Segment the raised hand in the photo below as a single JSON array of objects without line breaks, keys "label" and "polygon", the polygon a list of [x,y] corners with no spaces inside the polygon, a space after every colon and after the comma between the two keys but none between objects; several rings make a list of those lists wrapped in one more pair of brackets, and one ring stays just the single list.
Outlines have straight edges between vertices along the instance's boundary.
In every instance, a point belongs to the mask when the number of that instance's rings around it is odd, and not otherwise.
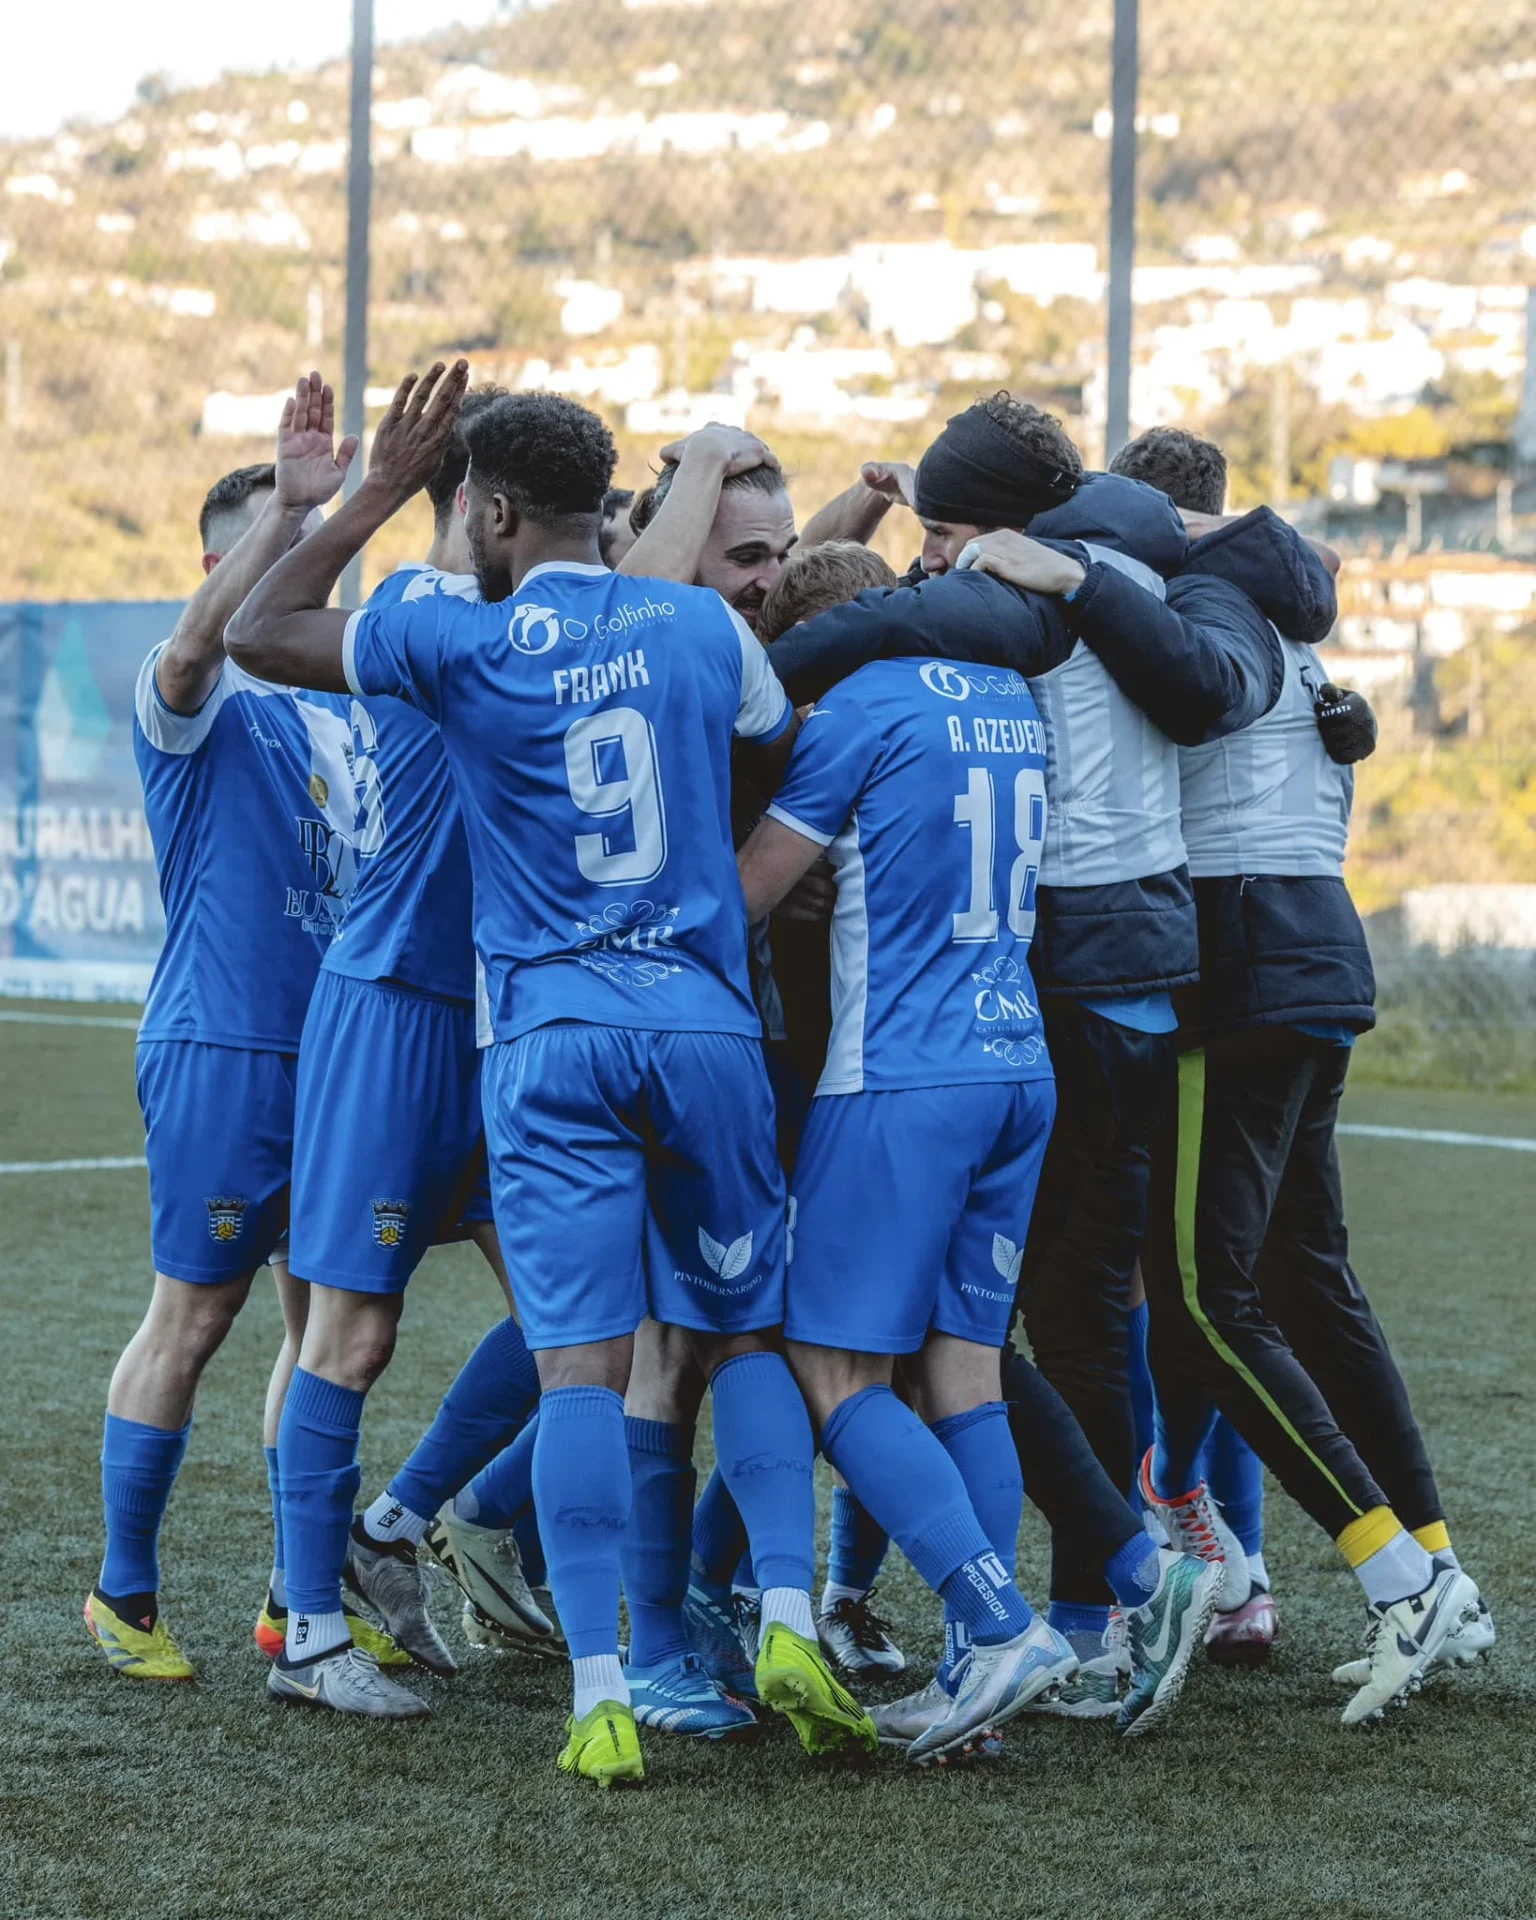
[{"label": "raised hand", "polygon": [[359,447],[355,436],[347,436],[338,447],[334,445],[335,401],[333,388],[316,371],[298,379],[294,395],[285,401],[278,434],[276,465],[276,497],[280,506],[307,509],[323,505],[341,489],[346,472]]},{"label": "raised hand", "polygon": [[369,472],[370,481],[389,488],[402,502],[423,487],[439,467],[468,382],[469,362],[460,358],[447,370],[442,362],[433,363],[424,376],[407,375],[401,382],[374,436]]},{"label": "raised hand", "polygon": [[893,502],[903,504],[915,512],[915,470],[909,463],[893,462],[866,462],[861,469],[863,482],[870,490],[884,495]]},{"label": "raised hand", "polygon": [[764,441],[746,430],[719,422],[712,422],[690,435],[662,447],[659,457],[664,465],[679,465],[686,455],[690,461],[707,461],[717,466],[723,478],[760,467],[780,471],[780,461]]}]

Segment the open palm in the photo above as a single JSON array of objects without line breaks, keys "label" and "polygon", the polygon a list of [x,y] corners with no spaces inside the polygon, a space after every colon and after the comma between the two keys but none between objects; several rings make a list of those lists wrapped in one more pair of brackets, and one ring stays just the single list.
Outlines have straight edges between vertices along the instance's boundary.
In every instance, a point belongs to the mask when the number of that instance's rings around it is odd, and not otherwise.
[{"label": "open palm", "polygon": [[337,494],[359,443],[350,435],[338,446],[334,445],[335,406],[333,389],[315,372],[298,380],[294,396],[285,402],[278,438],[276,480],[278,499],[284,506],[317,507]]}]

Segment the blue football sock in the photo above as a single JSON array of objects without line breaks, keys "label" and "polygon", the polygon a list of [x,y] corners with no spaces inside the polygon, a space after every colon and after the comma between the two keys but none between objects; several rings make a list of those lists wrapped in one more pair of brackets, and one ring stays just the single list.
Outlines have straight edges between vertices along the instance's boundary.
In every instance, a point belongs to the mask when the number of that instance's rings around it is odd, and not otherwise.
[{"label": "blue football sock", "polygon": [[429,1519],[511,1441],[539,1396],[538,1372],[518,1322],[509,1315],[486,1332],[449,1388],[429,1429],[387,1487],[390,1497],[421,1518]]},{"label": "blue football sock", "polygon": [[502,1529],[516,1526],[533,1506],[533,1461],[540,1416],[536,1413],[501,1451],[468,1482],[455,1498],[455,1510],[460,1517],[482,1527]]},{"label": "blue football sock", "polygon": [[872,1519],[848,1488],[838,1485],[833,1489],[827,1582],[857,1592],[867,1592],[876,1584],[889,1544],[889,1535]]},{"label": "blue football sock", "polygon": [[970,1503],[1008,1577],[1015,1578],[1018,1535],[1022,1518],[1024,1491],[1019,1459],[1011,1436],[1006,1405],[1001,1399],[935,1422],[931,1429],[959,1471]]},{"label": "blue football sock", "polygon": [[188,1443],[192,1422],[179,1430],[165,1430],[106,1414],[101,1458],[103,1502],[106,1526],[106,1549],[98,1584],[101,1594],[117,1598],[156,1594],[159,1583],[157,1547],[159,1528]]},{"label": "blue football sock", "polygon": [[756,1592],[761,1591],[761,1585],[756,1575],[750,1547],[743,1551],[733,1571],[731,1586],[734,1590]]},{"label": "blue football sock", "polygon": [[734,1575],[747,1546],[746,1527],[717,1465],[696,1504],[692,1521],[691,1582],[722,1605],[728,1601]]},{"label": "blue football sock", "polygon": [[269,1583],[272,1600],[280,1607],[287,1606],[285,1564],[283,1540],[278,1449],[274,1446],[264,1447],[268,1484],[273,1518],[274,1546],[273,1565]]},{"label": "blue football sock", "polygon": [[1104,1577],[1122,1608],[1135,1608],[1144,1605],[1155,1594],[1160,1578],[1160,1565],[1157,1548],[1149,1536],[1141,1534],[1123,1544],[1104,1565]]},{"label": "blue football sock", "polygon": [[650,1666],[691,1651],[682,1613],[688,1582],[695,1474],[692,1458],[692,1431],[687,1427],[625,1416],[625,1429],[633,1493],[630,1518],[621,1558],[624,1590],[631,1630],[630,1664],[639,1667]]},{"label": "blue football sock", "polygon": [[1262,1555],[1264,1540],[1264,1488],[1262,1463],[1252,1449],[1225,1417],[1218,1417],[1204,1453],[1204,1476],[1229,1525],[1248,1556]]},{"label": "blue football sock", "polygon": [[724,1481],[739,1509],[747,1531],[757,1586],[763,1590],[787,1588],[809,1593],[814,1571],[814,1443],[805,1403],[781,1354],[759,1351],[733,1357],[715,1371],[711,1383],[716,1451]]},{"label": "blue football sock", "polygon": [[341,1579],[360,1476],[358,1446],[365,1394],[338,1385],[300,1367],[295,1369],[282,1412],[278,1441],[282,1523],[290,1613],[303,1615],[338,1614],[342,1608]]},{"label": "blue football sock", "polygon": [[622,1396],[602,1386],[582,1385],[555,1389],[543,1394],[533,1461],[533,1485],[552,1591],[572,1659],[617,1655],[622,1542],[632,1501]]},{"label": "blue football sock", "polygon": [[1110,1610],[1107,1606],[1081,1605],[1052,1600],[1049,1607],[1048,1624],[1066,1637],[1081,1662],[1100,1656],[1103,1652],[1103,1637],[1109,1623]]},{"label": "blue football sock", "polygon": [[[1131,1310],[1128,1319],[1128,1366],[1136,1465],[1137,1470],[1154,1440],[1155,1398],[1147,1347],[1149,1309],[1144,1299],[1141,1304]],[[1130,1503],[1140,1512],[1140,1506],[1133,1475]]]},{"label": "blue football sock", "polygon": [[877,1384],[849,1397],[836,1408],[823,1429],[823,1452],[871,1514],[890,1531],[922,1578],[939,1594],[975,1644],[986,1645],[1013,1638],[1028,1627],[1034,1615],[1002,1567],[967,1496],[964,1482],[944,1447],[889,1387]]}]

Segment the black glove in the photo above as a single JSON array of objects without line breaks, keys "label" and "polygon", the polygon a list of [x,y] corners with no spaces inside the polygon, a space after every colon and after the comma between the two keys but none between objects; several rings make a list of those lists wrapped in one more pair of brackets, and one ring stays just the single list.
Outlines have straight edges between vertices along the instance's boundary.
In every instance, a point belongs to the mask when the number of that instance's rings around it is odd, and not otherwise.
[{"label": "black glove", "polygon": [[1327,681],[1319,691],[1314,708],[1318,729],[1329,758],[1340,765],[1352,765],[1366,758],[1375,750],[1379,733],[1376,717],[1368,701],[1358,692],[1345,690]]}]

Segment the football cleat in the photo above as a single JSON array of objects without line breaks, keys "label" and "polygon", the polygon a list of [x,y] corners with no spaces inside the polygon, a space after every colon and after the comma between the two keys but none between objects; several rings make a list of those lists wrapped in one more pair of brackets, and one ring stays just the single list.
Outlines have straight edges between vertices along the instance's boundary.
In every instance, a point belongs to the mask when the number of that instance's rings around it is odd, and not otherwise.
[{"label": "football cleat", "polygon": [[380,1542],[366,1535],[360,1520],[353,1525],[344,1572],[344,1583],[377,1613],[394,1641],[418,1664],[443,1677],[452,1677],[458,1667],[432,1620],[425,1578],[414,1547],[407,1539]]},{"label": "football cleat", "polygon": [[869,1715],[838,1681],[817,1644],[775,1620],[763,1632],[755,1669],[757,1694],[762,1703],[789,1718],[806,1752],[813,1755],[850,1750],[875,1751],[879,1736]]},{"label": "football cleat", "polygon": [[[968,1648],[960,1663],[946,1674],[942,1668],[926,1686],[894,1702],[872,1708],[871,1714],[880,1744],[904,1750],[948,1716],[953,1706],[955,1693],[969,1657]],[[979,1736],[965,1758],[992,1760],[1001,1757],[1003,1743],[1001,1733]]]},{"label": "football cleat", "polygon": [[1150,1601],[1126,1612],[1127,1638],[1131,1661],[1130,1686],[1118,1714],[1118,1731],[1130,1738],[1151,1733],[1170,1715],[1181,1693],[1191,1659],[1214,1611],[1222,1580],[1222,1567],[1191,1553],[1159,1550],[1160,1582]]},{"label": "football cleat", "polygon": [[115,1670],[131,1678],[170,1683],[192,1681],[195,1671],[180,1649],[162,1618],[157,1616],[151,1625],[118,1616],[94,1589],[86,1597],[83,1610],[84,1624]]},{"label": "football cleat", "polygon": [[1223,1570],[1216,1603],[1219,1610],[1233,1610],[1245,1604],[1252,1587],[1246,1556],[1236,1537],[1226,1523],[1204,1480],[1191,1492],[1173,1500],[1164,1500],[1154,1492],[1151,1475],[1152,1449],[1147,1450],[1138,1475],[1143,1504],[1161,1520],[1172,1551],[1193,1555]]},{"label": "football cleat", "polygon": [[1031,1702],[1026,1711],[1032,1714],[1081,1720],[1108,1719],[1118,1714],[1123,1683],[1130,1673],[1130,1658],[1124,1612],[1115,1606],[1101,1641],[1105,1652],[1081,1662],[1076,1673],[1056,1689]]},{"label": "football cleat", "polygon": [[1205,1644],[1208,1656],[1216,1664],[1257,1667],[1267,1661],[1278,1630],[1278,1612],[1272,1595],[1263,1587],[1254,1587],[1245,1603],[1237,1609],[1215,1612],[1205,1632]]},{"label": "football cleat", "polygon": [[817,1616],[817,1636],[829,1658],[842,1672],[854,1677],[866,1673],[899,1674],[906,1669],[905,1657],[892,1638],[888,1624],[872,1610],[873,1590],[860,1597],[843,1597]]},{"label": "football cleat", "polygon": [[730,1607],[715,1600],[702,1588],[690,1586],[684,1603],[683,1616],[690,1643],[712,1681],[721,1692],[738,1699],[753,1701],[758,1697],[753,1667],[745,1657],[734,1614]]},{"label": "football cleat", "polygon": [[308,1661],[290,1662],[284,1654],[274,1660],[268,1674],[268,1695],[281,1701],[326,1708],[344,1715],[383,1720],[430,1718],[431,1706],[406,1688],[382,1676],[376,1658],[352,1645]]},{"label": "football cleat", "polygon": [[[1447,1636],[1439,1652],[1425,1669],[1425,1679],[1433,1673],[1469,1667],[1490,1656],[1496,1639],[1494,1624],[1487,1603],[1478,1591],[1475,1601],[1464,1606],[1460,1618]],[[1369,1659],[1356,1659],[1335,1669],[1332,1677],[1337,1684],[1358,1687],[1365,1684],[1370,1675]],[[1380,1609],[1368,1608],[1368,1622],[1374,1622]],[[1436,1571],[1448,1563],[1436,1561]]]},{"label": "football cleat", "polygon": [[996,1645],[971,1645],[968,1658],[956,1672],[957,1689],[948,1714],[910,1742],[906,1758],[916,1766],[945,1765],[969,1756],[997,1736],[997,1729],[1050,1691],[1072,1678],[1079,1660],[1066,1638],[1037,1617],[1023,1633]]},{"label": "football cleat", "polygon": [[[382,1668],[408,1667],[412,1664],[409,1656],[385,1631],[344,1603],[342,1609],[354,1646],[374,1657]],[[253,1631],[253,1638],[260,1651],[269,1659],[275,1659],[284,1652],[288,1609],[275,1602],[269,1589]]]},{"label": "football cleat", "polygon": [[500,1645],[563,1659],[568,1656],[565,1642],[537,1603],[524,1574],[514,1532],[478,1527],[460,1520],[446,1507],[423,1536],[422,1549],[449,1575],[472,1604],[479,1623],[492,1629]]},{"label": "football cleat", "polygon": [[737,1739],[757,1733],[758,1721],[747,1706],[720,1693],[696,1655],[689,1653],[646,1667],[625,1666],[625,1675],[637,1724],[657,1731],[716,1741]]},{"label": "football cleat", "polygon": [[[1348,1684],[1355,1684],[1360,1667],[1366,1672],[1342,1716],[1347,1727],[1380,1721],[1388,1707],[1401,1705],[1431,1671],[1444,1662],[1447,1644],[1467,1620],[1476,1628],[1481,1597],[1474,1583],[1456,1567],[1444,1564],[1424,1591],[1386,1607],[1369,1607],[1365,1659],[1349,1664]],[[1340,1668],[1334,1678],[1344,1676],[1346,1669]]]},{"label": "football cleat", "polygon": [[567,1719],[568,1740],[557,1761],[559,1771],[595,1780],[601,1788],[643,1782],[644,1770],[635,1716],[630,1706],[612,1701],[599,1702],[579,1723],[573,1714]]},{"label": "football cleat", "polygon": [[737,1631],[745,1661],[751,1666],[755,1666],[760,1646],[762,1632],[761,1593],[758,1589],[733,1588],[732,1601]]}]

